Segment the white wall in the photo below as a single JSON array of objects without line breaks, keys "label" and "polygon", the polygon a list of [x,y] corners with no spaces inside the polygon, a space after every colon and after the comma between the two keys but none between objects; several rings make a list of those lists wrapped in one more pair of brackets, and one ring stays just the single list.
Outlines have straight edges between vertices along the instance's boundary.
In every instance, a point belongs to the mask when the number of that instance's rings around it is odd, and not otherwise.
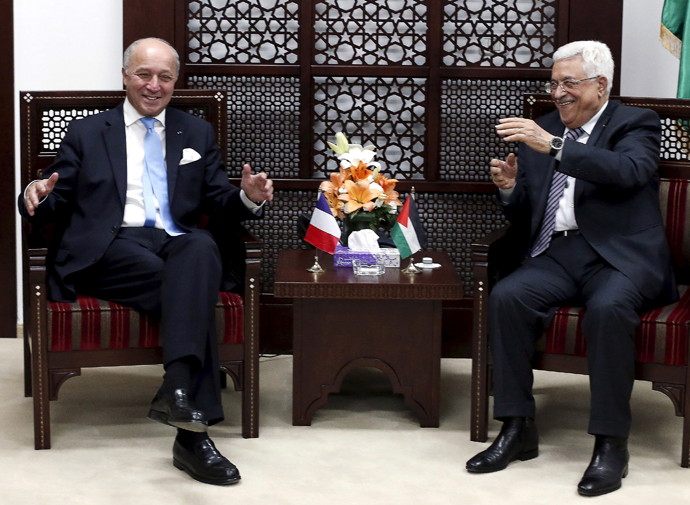
[{"label": "white wall", "polygon": [[[15,122],[16,190],[19,193],[19,91],[104,90],[122,89],[121,68],[123,29],[123,9],[121,0],[14,0]],[[17,212],[17,227],[18,261],[22,261],[19,246],[21,242],[21,225]],[[22,320],[22,295],[18,291],[18,322]],[[21,265],[17,264],[17,285],[21,291]]]},{"label": "white wall", "polygon": [[653,97],[676,97],[679,66],[679,60],[664,48],[659,41],[660,21],[664,0],[624,0],[622,54],[619,68],[621,79],[621,95],[630,96]]},{"label": "white wall", "polygon": [[[121,61],[123,25],[122,4],[121,0],[14,0],[15,63],[15,110],[18,116],[18,91],[61,90],[104,90],[121,89]],[[658,41],[662,0],[624,0],[622,60],[617,68],[621,75],[621,94],[630,96],[675,97],[679,64],[677,59],[665,50]],[[17,117],[15,130],[17,170],[17,185],[19,181],[19,122]],[[22,318],[21,293],[18,293],[19,322]],[[18,220],[17,244],[20,244],[20,228]],[[18,287],[22,285],[18,274]],[[17,258],[22,258],[18,250]]]}]

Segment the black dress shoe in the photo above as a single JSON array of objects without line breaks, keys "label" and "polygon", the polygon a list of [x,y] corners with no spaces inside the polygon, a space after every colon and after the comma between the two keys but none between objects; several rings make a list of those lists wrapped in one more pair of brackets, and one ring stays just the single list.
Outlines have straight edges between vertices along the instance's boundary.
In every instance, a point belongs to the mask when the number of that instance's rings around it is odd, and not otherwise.
[{"label": "black dress shoe", "polygon": [[173,463],[176,468],[185,472],[195,480],[205,483],[217,485],[229,485],[238,482],[241,478],[238,469],[228,459],[221,455],[209,437],[194,443],[188,449],[177,436],[173,448]]},{"label": "black dress shoe", "polygon": [[188,398],[188,395],[185,389],[177,389],[171,394],[164,393],[159,391],[153,399],[148,416],[151,419],[162,423],[168,425],[187,430],[197,432],[207,432],[208,424],[203,412],[193,408]]},{"label": "black dress shoe", "polygon": [[468,461],[466,465],[467,471],[471,473],[486,473],[504,470],[510,462],[517,460],[525,461],[538,457],[538,433],[533,420],[529,418],[512,417],[505,421],[498,436],[489,448],[481,452]]},{"label": "black dress shoe", "polygon": [[578,494],[585,496],[597,496],[612,492],[620,488],[622,483],[622,478],[627,477],[629,456],[626,438],[597,435],[592,458],[590,463],[578,485]]}]

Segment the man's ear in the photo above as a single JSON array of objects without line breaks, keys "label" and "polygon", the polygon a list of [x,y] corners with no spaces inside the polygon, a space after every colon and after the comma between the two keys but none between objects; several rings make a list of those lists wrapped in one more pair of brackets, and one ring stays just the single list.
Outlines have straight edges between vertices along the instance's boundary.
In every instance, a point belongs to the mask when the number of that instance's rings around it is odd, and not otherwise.
[{"label": "man's ear", "polygon": [[599,96],[603,96],[603,95],[607,94],[608,83],[608,79],[604,76],[600,76],[597,80],[597,81]]},{"label": "man's ear", "polygon": [[123,84],[126,88],[126,80],[127,76],[126,69],[122,68]]}]

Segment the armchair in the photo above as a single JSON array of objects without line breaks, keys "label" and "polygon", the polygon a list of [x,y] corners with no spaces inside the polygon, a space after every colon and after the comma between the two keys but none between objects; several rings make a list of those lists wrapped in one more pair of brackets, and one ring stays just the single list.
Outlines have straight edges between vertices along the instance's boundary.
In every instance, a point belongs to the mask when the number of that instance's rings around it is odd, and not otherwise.
[{"label": "armchair", "polygon": [[[114,303],[80,295],[75,303],[54,303],[48,299],[46,273],[51,241],[59,232],[59,224],[40,226],[24,221],[23,225],[24,349],[25,397],[33,396],[35,449],[49,449],[51,445],[50,420],[50,401],[57,400],[60,387],[67,379],[80,375],[81,368],[163,363],[157,319]],[[219,243],[221,254],[225,254],[224,246],[235,246],[226,250],[228,254],[238,254],[238,243],[246,268],[241,272],[224,270],[224,277],[236,285],[235,292],[220,292],[216,308],[216,321],[221,371],[232,378],[235,389],[242,392],[242,435],[246,438],[258,437],[259,335],[259,303],[262,244],[240,227],[233,236],[223,230],[225,243]],[[21,92],[21,187],[37,177],[51,163],[70,120],[111,109],[124,99],[126,92]],[[204,90],[176,90],[169,105],[202,117],[215,126],[217,139],[225,156],[227,118],[225,92]],[[213,232],[214,223],[209,222],[209,230]]]}]

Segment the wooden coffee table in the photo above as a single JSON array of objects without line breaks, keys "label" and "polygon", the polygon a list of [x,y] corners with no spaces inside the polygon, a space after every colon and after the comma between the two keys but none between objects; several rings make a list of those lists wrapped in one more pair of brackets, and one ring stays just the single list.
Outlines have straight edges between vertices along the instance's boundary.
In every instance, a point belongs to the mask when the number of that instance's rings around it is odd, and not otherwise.
[{"label": "wooden coffee table", "polygon": [[394,393],[402,394],[406,405],[416,413],[422,427],[439,427],[439,415],[442,301],[463,298],[461,282],[448,255],[442,252],[426,252],[416,255],[419,262],[424,255],[431,258],[442,267],[411,276],[401,273],[399,268],[388,268],[382,276],[355,276],[351,268],[334,268],[332,256],[319,252],[320,263],[328,271],[314,275],[306,270],[314,263],[314,252],[305,250],[284,250],[279,253],[274,289],[275,297],[293,298],[293,425],[310,425],[315,411],[327,402],[329,393],[339,392],[344,376],[357,367],[373,367],[382,371],[392,383]]}]

